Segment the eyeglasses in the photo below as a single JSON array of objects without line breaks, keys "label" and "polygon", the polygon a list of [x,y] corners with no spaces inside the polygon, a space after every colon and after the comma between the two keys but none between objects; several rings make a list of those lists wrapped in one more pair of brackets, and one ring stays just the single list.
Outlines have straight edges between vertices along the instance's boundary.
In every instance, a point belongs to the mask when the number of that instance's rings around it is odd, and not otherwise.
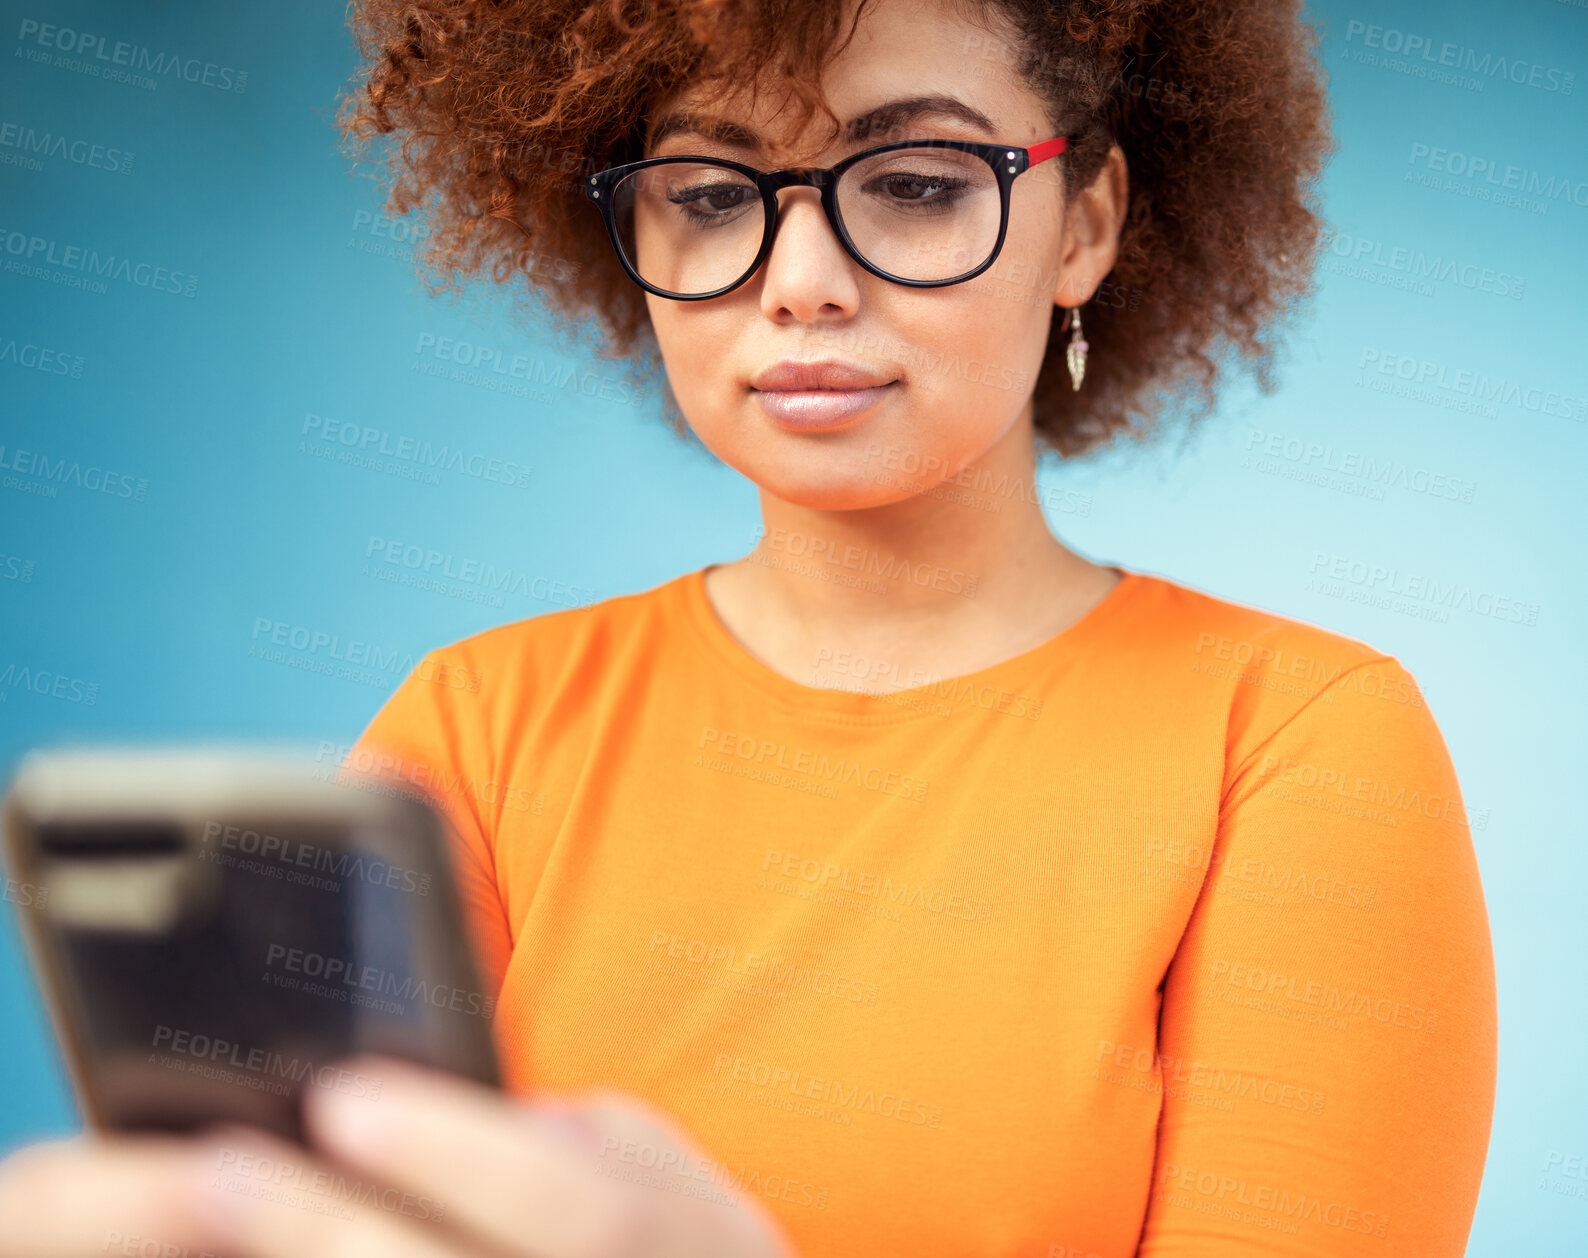
[{"label": "eyeglasses", "polygon": [[780,213],[778,191],[791,186],[818,187],[826,216],[844,251],[868,272],[891,282],[916,287],[939,287],[969,280],[993,264],[1005,240],[1013,180],[1034,166],[1067,150],[1069,137],[1060,137],[1026,148],[958,140],[897,141],[855,153],[829,168],[795,168],[766,171],[728,160],[688,155],[657,157],[611,167],[589,177],[584,192],[601,211],[610,240],[627,274],[646,291],[671,300],[706,300],[732,291],[751,277],[770,254]]}]

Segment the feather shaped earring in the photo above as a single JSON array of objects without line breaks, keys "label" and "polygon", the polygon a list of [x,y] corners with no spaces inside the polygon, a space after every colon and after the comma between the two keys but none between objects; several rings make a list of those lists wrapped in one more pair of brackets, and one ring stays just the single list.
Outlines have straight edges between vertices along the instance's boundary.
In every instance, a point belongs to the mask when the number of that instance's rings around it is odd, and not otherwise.
[{"label": "feather shaped earring", "polygon": [[1066,362],[1072,381],[1072,389],[1078,392],[1084,378],[1089,345],[1083,336],[1080,307],[1069,308],[1065,323],[1070,331],[1070,340],[1066,350]]}]

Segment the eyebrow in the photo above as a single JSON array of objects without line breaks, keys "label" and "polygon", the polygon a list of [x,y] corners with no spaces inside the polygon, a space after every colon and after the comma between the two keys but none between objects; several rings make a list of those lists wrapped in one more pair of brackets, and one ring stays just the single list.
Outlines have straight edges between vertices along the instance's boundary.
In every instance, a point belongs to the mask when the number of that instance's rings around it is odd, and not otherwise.
[{"label": "eyebrow", "polygon": [[[895,99],[850,120],[845,127],[845,142],[891,135],[920,119],[933,116],[956,119],[990,136],[996,131],[992,120],[979,110],[951,96],[938,94]],[[652,150],[668,137],[677,134],[693,134],[725,146],[752,150],[761,148],[760,140],[752,130],[729,120],[709,117],[684,110],[670,112],[657,122],[647,143],[647,151]]]}]

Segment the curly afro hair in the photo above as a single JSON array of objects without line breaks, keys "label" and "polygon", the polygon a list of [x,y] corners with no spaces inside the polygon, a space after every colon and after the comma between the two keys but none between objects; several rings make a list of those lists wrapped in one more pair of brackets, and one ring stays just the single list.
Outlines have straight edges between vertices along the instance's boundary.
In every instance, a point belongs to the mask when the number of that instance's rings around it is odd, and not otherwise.
[{"label": "curly afro hair", "polygon": [[[1330,148],[1326,98],[1313,32],[1299,17],[1299,0],[955,0],[959,11],[1010,49],[1008,66],[1048,103],[1054,133],[1074,136],[1064,175],[1070,190],[1092,182],[1114,142],[1126,156],[1132,186],[1116,266],[1084,313],[1092,353],[1084,391],[1069,390],[1057,320],[1034,389],[1036,428],[1042,442],[1065,458],[1127,432],[1143,437],[1166,409],[1205,416],[1227,367],[1245,364],[1265,392],[1274,388],[1275,331],[1310,291],[1321,230],[1312,188]],[[545,304],[567,332],[593,318],[603,333],[602,356],[625,359],[639,380],[655,373],[657,349],[642,291],[625,276],[580,185],[589,172],[640,156],[647,108],[688,84],[725,93],[766,73],[787,88],[803,125],[819,110],[839,126],[818,88],[822,67],[847,41],[868,0],[860,0],[846,33],[840,0],[352,0],[349,18],[364,64],[337,117],[348,153],[360,157],[377,136],[402,140],[383,147],[393,214],[422,213],[430,228],[420,255],[438,292],[485,273],[499,283],[528,277],[521,298]],[[681,435],[689,429],[664,384],[667,418]]]}]

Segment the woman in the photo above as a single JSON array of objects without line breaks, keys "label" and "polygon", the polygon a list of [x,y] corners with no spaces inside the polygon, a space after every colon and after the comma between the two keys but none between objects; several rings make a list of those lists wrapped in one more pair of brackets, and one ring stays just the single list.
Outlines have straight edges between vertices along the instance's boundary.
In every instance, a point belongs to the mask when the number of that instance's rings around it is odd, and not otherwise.
[{"label": "woman", "polygon": [[[1495,992],[1483,893],[1449,755],[1413,678],[1398,661],[1358,641],[1078,555],[1049,533],[1034,480],[1037,443],[1073,455],[1177,402],[1205,410],[1232,349],[1266,369],[1272,328],[1308,282],[1318,228],[1305,196],[1327,145],[1316,68],[1293,5],[1262,2],[736,4],[363,4],[354,7],[373,69],[346,123],[410,139],[396,205],[433,211],[432,259],[463,273],[541,271],[553,307],[602,319],[613,356],[658,350],[676,419],[759,487],[764,527],[751,553],[632,595],[495,628],[434,651],[378,714],[345,763],[430,789],[454,820],[471,930],[491,986],[511,1101],[384,1062],[381,1102],[314,1096],[311,1154],[248,1135],[45,1146],[15,1159],[0,1182],[0,1254],[98,1254],[111,1233],[226,1254],[542,1255],[1462,1253],[1482,1175],[1495,1085]],[[298,1184],[337,1168],[392,1188],[338,1217],[261,1200],[216,1176],[249,1158]]]}]

